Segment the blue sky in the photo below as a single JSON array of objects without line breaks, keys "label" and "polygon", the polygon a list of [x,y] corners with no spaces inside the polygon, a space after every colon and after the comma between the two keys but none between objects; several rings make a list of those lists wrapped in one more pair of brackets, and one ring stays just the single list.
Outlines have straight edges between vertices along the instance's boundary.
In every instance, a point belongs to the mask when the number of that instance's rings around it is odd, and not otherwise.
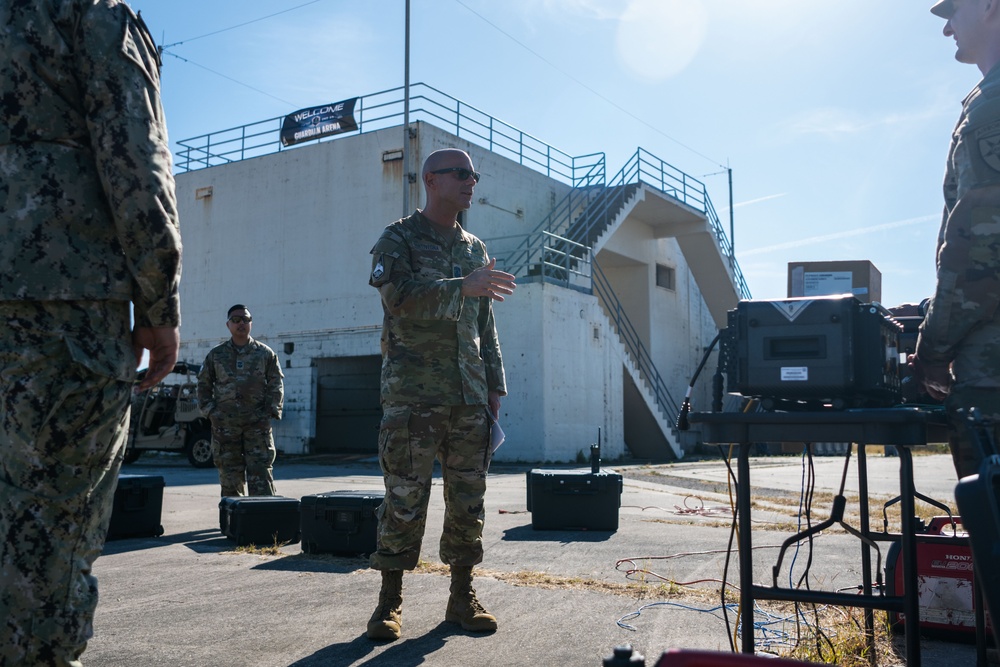
[{"label": "blue sky", "polygon": [[[934,287],[934,250],[942,203],[941,185],[948,142],[964,97],[981,77],[976,68],[954,62],[954,41],[941,35],[944,21],[930,14],[928,0],[411,0],[410,80],[435,87],[574,156],[604,151],[613,175],[640,147],[705,182],[723,221],[728,225],[727,165],[733,172],[736,253],[755,299],[784,298],[788,262],[869,259],[882,271],[883,303],[889,306],[930,296]],[[134,0],[164,53],[163,96],[172,141],[284,115],[297,109],[402,86],[404,79],[404,0]]]}]

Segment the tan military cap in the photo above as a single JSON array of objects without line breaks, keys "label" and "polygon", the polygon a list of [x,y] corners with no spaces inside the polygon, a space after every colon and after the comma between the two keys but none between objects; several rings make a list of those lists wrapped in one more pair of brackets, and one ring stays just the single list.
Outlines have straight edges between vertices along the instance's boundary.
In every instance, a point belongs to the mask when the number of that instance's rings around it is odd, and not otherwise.
[{"label": "tan military cap", "polygon": [[954,12],[952,0],[941,0],[931,7],[930,11],[941,18],[950,19]]}]

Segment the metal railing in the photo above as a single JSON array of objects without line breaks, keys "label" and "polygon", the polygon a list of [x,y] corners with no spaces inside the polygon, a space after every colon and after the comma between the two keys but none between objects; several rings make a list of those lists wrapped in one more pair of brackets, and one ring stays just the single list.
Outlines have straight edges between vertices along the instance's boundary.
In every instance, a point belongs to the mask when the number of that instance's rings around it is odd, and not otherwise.
[{"label": "metal railing", "polygon": [[492,257],[497,258],[497,266],[530,282],[545,282],[592,293],[600,299],[627,352],[636,365],[642,379],[647,383],[661,413],[672,427],[676,419],[679,408],[635,327],[631,322],[610,283],[592,256],[589,247],[543,230],[531,233],[526,240],[520,235],[486,239]]},{"label": "metal railing", "polygon": [[[622,208],[631,194],[627,186],[642,183],[683,204],[704,213],[709,221],[721,253],[729,260],[733,280],[741,299],[750,299],[750,291],[734,254],[733,249],[703,182],[689,175],[643,149],[639,148],[615,176],[605,182],[593,175],[598,173],[603,176],[603,161],[582,177],[580,185],[571,190],[535,228],[532,234],[542,231],[564,236],[571,241],[590,247]],[[530,234],[521,245],[520,254],[515,253],[511,258],[516,265],[524,264],[524,256],[532,245]]]},{"label": "metal railing", "polygon": [[491,238],[486,241],[492,257],[497,258],[497,267],[530,282],[546,282],[590,292],[592,279],[590,249],[582,245],[546,231],[538,231],[527,235],[515,235]]},{"label": "metal railing", "polygon": [[637,366],[641,377],[648,385],[662,414],[672,429],[679,412],[679,408],[634,326],[628,318],[622,305],[597,262],[592,260],[593,291],[601,300],[629,354]]},{"label": "metal railing", "polygon": [[[604,153],[596,153],[574,157],[474,107],[422,83],[410,85],[410,123],[424,121],[548,176],[576,187],[593,182],[595,171],[603,173]],[[299,148],[315,142],[306,142],[285,148],[279,140],[283,116],[178,141],[176,164],[178,170],[185,172]],[[405,88],[398,87],[360,97],[355,107],[355,117],[358,127],[357,133],[367,133],[402,125],[404,120]],[[356,133],[352,132],[316,141],[329,141]]]}]

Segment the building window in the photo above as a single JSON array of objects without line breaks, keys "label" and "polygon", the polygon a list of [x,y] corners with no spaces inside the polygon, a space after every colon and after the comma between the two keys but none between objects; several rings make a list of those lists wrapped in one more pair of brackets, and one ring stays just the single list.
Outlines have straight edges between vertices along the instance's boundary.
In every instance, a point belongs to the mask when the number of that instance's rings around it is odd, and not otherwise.
[{"label": "building window", "polygon": [[656,267],[656,286],[673,291],[675,290],[675,268],[657,264]]}]

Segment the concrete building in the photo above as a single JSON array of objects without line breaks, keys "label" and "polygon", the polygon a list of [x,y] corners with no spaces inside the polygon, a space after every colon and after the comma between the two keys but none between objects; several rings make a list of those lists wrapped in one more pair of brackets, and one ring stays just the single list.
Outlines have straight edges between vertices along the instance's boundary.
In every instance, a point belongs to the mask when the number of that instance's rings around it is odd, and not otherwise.
[{"label": "concrete building", "polygon": [[[697,433],[676,433],[672,427],[689,381],[704,352],[746,288],[703,184],[641,149],[611,178],[602,153],[574,158],[424,84],[413,85],[406,161],[401,88],[357,99],[358,131],[285,149],[278,141],[280,118],[179,142],[177,183],[184,245],[182,359],[198,362],[226,336],[225,312],[232,303],[247,303],[254,316],[254,335],[277,351],[285,374],[285,418],[274,427],[278,449],[289,454],[377,450],[380,305],[376,291],[367,284],[371,263],[369,251],[384,227],[402,216],[405,186],[411,211],[424,203],[419,167],[431,151],[452,146],[468,151],[482,177],[462,226],[485,241],[500,267],[519,276],[516,294],[495,306],[509,389],[499,420],[508,438],[495,457],[507,461],[574,461],[601,437],[603,458],[677,459],[698,440]],[[695,409],[710,409],[710,380],[696,385]]]}]

